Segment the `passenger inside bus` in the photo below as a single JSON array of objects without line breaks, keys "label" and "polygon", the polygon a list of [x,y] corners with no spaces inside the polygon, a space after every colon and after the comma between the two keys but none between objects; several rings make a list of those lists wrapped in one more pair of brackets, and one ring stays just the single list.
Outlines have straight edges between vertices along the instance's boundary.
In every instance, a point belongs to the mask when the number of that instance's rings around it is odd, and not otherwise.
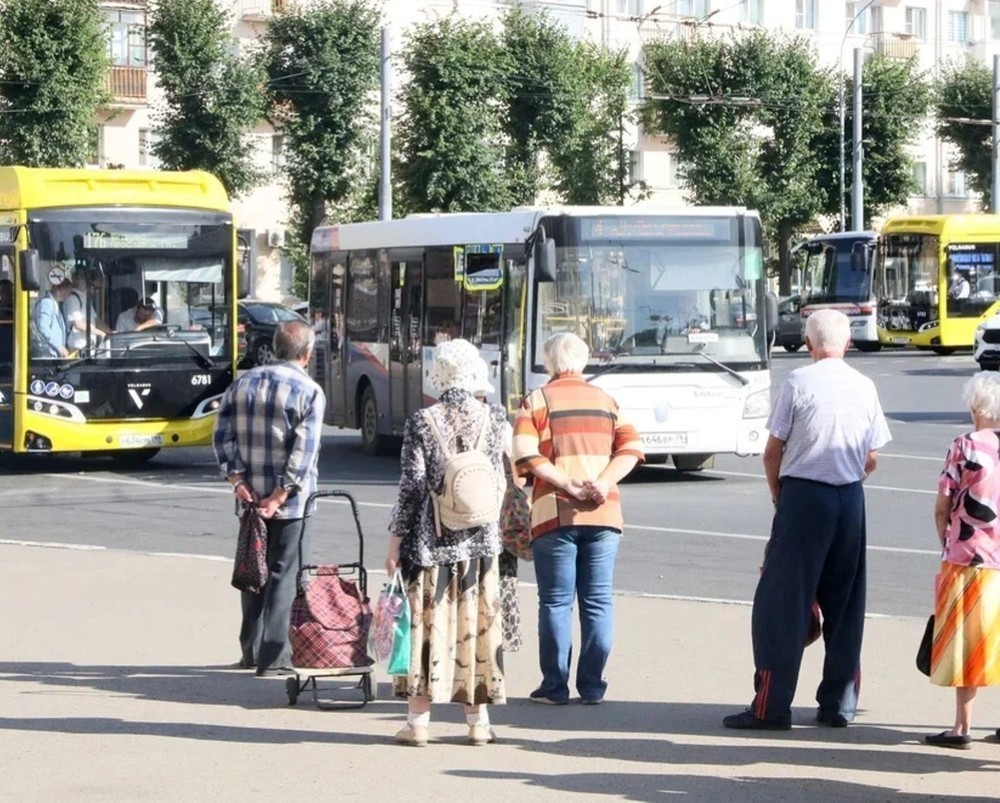
[{"label": "passenger inside bus", "polygon": [[50,291],[36,300],[32,313],[32,334],[31,353],[33,358],[48,359],[68,356],[66,325],[61,309],[61,305],[69,295],[72,284],[62,267],[54,267],[49,272]]},{"label": "passenger inside bus", "polygon": [[84,266],[77,266],[73,272],[74,286],[62,307],[67,329],[67,346],[71,351],[78,350],[87,345],[87,331],[89,322],[91,343],[95,345],[106,335],[111,333],[111,329],[99,315],[94,305],[94,301],[103,295],[103,276],[98,272],[91,272]]},{"label": "passenger inside bus", "polygon": [[13,311],[14,289],[13,282],[8,279],[0,279],[0,321],[10,321]]},{"label": "passenger inside bus", "polygon": [[957,300],[969,298],[971,290],[970,283],[959,271],[956,270],[951,273],[951,279],[948,290],[948,298]]}]

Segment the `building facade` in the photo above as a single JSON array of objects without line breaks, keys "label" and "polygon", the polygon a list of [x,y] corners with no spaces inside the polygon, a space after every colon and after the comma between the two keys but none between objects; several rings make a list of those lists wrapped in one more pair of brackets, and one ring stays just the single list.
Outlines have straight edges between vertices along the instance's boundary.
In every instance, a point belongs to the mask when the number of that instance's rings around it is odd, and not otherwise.
[{"label": "building facade", "polygon": [[[871,3],[830,0],[520,0],[525,11],[546,11],[575,36],[627,52],[633,71],[633,101],[639,104],[643,95],[642,51],[645,43],[667,37],[725,34],[737,28],[760,27],[802,35],[814,40],[821,63],[850,70],[854,48],[906,58],[914,55],[932,77],[950,60],[971,56],[989,63],[1000,48],[1000,0],[875,0]],[[155,0],[110,0],[100,3],[109,23],[109,54],[112,62],[107,81],[114,103],[100,115],[98,140],[93,162],[96,166],[157,167],[151,148],[156,136],[156,110],[162,99],[146,40],[147,15]],[[235,211],[256,265],[256,295],[274,300],[290,297],[291,269],[283,254],[286,206],[281,183],[284,144],[282,135],[262,122],[250,137],[257,166],[269,180],[246,197],[234,200]],[[920,189],[899,212],[930,213],[963,211],[976,208],[976,199],[970,197],[963,174],[950,169],[952,154],[928,124],[913,143],[914,175]],[[669,141],[634,127],[626,132],[633,179],[643,181],[650,191],[645,203],[683,204],[684,191],[677,177],[677,162]],[[380,0],[397,45],[413,23],[454,12],[480,19],[497,19],[517,0]],[[262,35],[275,15],[294,3],[307,5],[313,0],[215,0],[230,16],[236,49],[248,47]]]}]

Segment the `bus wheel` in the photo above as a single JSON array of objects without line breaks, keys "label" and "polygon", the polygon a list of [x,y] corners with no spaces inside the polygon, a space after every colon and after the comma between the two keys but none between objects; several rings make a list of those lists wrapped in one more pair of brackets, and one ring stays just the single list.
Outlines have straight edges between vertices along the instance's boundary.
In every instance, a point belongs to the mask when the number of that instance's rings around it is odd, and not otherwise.
[{"label": "bus wheel", "polygon": [[361,398],[360,408],[361,414],[360,418],[361,424],[360,429],[363,449],[368,455],[377,456],[389,453],[391,439],[387,436],[378,433],[378,427],[379,413],[375,393],[371,385],[366,385]]},{"label": "bus wheel", "polygon": [[943,356],[948,356],[956,353],[958,349],[954,347],[933,347],[933,352],[938,355]]},{"label": "bus wheel", "polygon": [[792,344],[787,344],[783,346],[784,350],[791,353],[797,352],[802,346],[802,343],[796,343]]},{"label": "bus wheel", "polygon": [[680,471],[687,472],[700,471],[714,466],[714,455],[702,454],[687,454],[683,455],[673,455],[673,462],[676,469]]},{"label": "bus wheel", "polygon": [[882,343],[877,341],[874,342],[870,341],[864,341],[853,344],[859,351],[868,353],[881,351],[882,347]]},{"label": "bus wheel", "polygon": [[109,455],[114,462],[120,466],[125,467],[137,467],[146,463],[155,457],[159,452],[160,448],[148,448],[146,449],[136,449],[118,452],[113,453]]}]

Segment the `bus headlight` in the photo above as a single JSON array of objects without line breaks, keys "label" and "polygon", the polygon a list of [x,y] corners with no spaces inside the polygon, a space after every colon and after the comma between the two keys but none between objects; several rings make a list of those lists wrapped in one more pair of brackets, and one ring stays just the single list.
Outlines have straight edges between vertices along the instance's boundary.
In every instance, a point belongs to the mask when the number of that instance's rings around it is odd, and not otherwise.
[{"label": "bus headlight", "polygon": [[770,411],[770,389],[766,389],[754,393],[747,397],[744,405],[743,416],[744,419],[766,417]]}]

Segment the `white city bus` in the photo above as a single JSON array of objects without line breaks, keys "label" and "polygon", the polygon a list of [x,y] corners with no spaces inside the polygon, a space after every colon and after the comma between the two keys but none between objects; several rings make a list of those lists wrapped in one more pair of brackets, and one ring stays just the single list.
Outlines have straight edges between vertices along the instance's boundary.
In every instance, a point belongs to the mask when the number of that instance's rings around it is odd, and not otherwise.
[{"label": "white city bus", "polygon": [[330,329],[315,352],[314,374],[328,395],[327,424],[360,429],[365,450],[375,455],[390,448],[409,415],[437,396],[429,378],[435,343],[461,336],[474,343],[490,366],[496,401],[515,411],[525,393],[545,383],[541,346],[549,335],[562,331],[574,331],[587,341],[593,354],[586,375],[616,398],[624,415],[637,426],[651,463],[672,460],[683,471],[705,467],[717,453],[759,454],[763,449],[770,398],[761,226],[757,213],[737,208],[689,208],[684,209],[568,207],[519,209],[500,213],[416,215],[399,220],[318,227],[311,242],[311,309],[327,314]]},{"label": "white city bus", "polygon": [[850,319],[852,344],[861,351],[877,351],[881,349],[877,326],[877,302],[873,279],[875,250],[878,234],[873,231],[833,233],[815,236],[798,247],[797,251],[805,255],[801,301],[801,312],[803,325],[808,315],[820,309],[831,308],[843,311]]}]

